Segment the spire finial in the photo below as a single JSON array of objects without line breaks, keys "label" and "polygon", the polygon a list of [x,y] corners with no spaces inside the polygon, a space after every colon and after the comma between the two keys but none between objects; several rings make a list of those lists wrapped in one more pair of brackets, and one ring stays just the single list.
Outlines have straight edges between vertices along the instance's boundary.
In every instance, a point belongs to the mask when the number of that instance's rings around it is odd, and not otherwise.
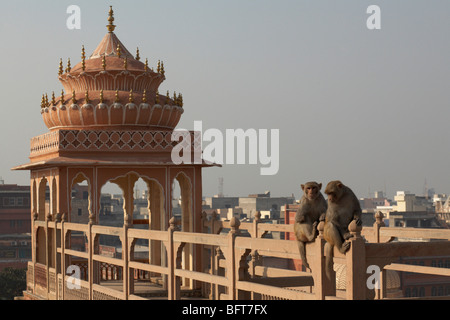
[{"label": "spire finial", "polygon": [[82,56],[81,54],[82,62],[82,69],[84,72],[86,68],[85,63],[85,57],[86,59],[85,53],[85,49],[83,44],[82,49]]},{"label": "spire finial", "polygon": [[131,88],[129,96],[129,103],[134,103],[133,91]]},{"label": "spire finial", "polygon": [[117,89],[115,93],[115,103],[118,103],[120,101],[119,98],[119,90]]},{"label": "spire finial", "polygon": [[161,67],[160,72],[163,77],[165,76],[165,73],[164,64],[165,63],[161,62]]},{"label": "spire finial", "polygon": [[145,88],[143,92],[142,103],[146,103],[147,101],[146,91]]},{"label": "spire finial", "polygon": [[144,66],[146,73],[148,70],[148,60],[146,57],[145,68]]},{"label": "spire finial", "polygon": [[61,105],[64,105],[65,104],[64,95],[64,90],[62,90],[61,93],[61,98],[60,99]]},{"label": "spire finial", "polygon": [[60,76],[62,75],[64,71],[63,66],[62,57],[60,60],[58,75]]},{"label": "spire finial", "polygon": [[104,100],[103,95],[103,89],[101,89],[100,94],[100,98],[99,98],[100,100],[100,104],[102,104]]},{"label": "spire finial", "polygon": [[75,105],[77,101],[76,99],[76,95],[75,90],[73,90],[72,97],[72,104],[74,104]]},{"label": "spire finial", "polygon": [[165,103],[166,105],[170,105],[170,94],[168,89],[167,91]]},{"label": "spire finial", "polygon": [[140,61],[140,55],[139,48],[137,48],[135,60]]},{"label": "spire finial", "polygon": [[85,95],[85,103],[88,104],[90,103],[89,94],[88,90],[86,88]]},{"label": "spire finial", "polygon": [[103,70],[106,70],[106,58],[104,55],[102,58],[102,66]]},{"label": "spire finial", "polygon": [[114,12],[112,8],[112,6],[110,6],[109,14],[108,18],[109,24],[108,23],[107,28],[108,32],[112,33],[115,29],[116,26],[113,23],[115,19],[114,18]]},{"label": "spire finial", "polygon": [[120,44],[119,42],[116,49],[117,55],[120,59],[121,55],[121,49]]},{"label": "spire finial", "polygon": [[66,73],[70,73],[71,69],[71,65],[70,58],[68,58],[67,66],[65,70]]}]

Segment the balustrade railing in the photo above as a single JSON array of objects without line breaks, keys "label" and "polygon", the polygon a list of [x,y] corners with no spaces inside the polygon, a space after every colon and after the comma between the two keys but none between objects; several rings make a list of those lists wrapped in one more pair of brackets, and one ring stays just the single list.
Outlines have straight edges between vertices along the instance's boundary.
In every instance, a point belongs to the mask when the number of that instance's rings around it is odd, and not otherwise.
[{"label": "balustrade railing", "polygon": [[[50,227],[48,232],[54,232],[62,238],[56,241],[56,269],[37,263],[29,263],[27,285],[28,290],[40,296],[53,297],[60,299],[144,299],[135,293],[134,282],[139,275],[149,280],[151,274],[162,277],[168,300],[180,299],[183,281],[187,278],[190,288],[202,288],[203,294],[211,299],[349,299],[386,298],[386,271],[391,270],[450,276],[449,269],[430,267],[419,267],[398,263],[399,256],[421,257],[430,256],[450,256],[450,230],[441,229],[385,228],[379,215],[374,226],[362,228],[353,223],[348,227],[352,234],[350,250],[345,254],[334,251],[334,262],[346,265],[346,286],[344,294],[337,294],[335,274],[330,280],[325,275],[325,260],[323,230],[323,221],[318,226],[319,234],[316,240],[305,247],[312,272],[303,272],[264,266],[261,257],[272,257],[284,259],[299,259],[298,247],[295,241],[263,238],[270,232],[293,233],[293,225],[263,224],[257,215],[252,223],[242,223],[234,217],[231,221],[220,221],[214,217],[208,221],[203,214],[203,225],[205,233],[193,233],[177,231],[175,218],[170,219],[170,228],[166,231],[136,229],[126,226],[121,228],[60,222],[53,223],[54,231]],[[108,257],[99,253],[98,239],[100,235],[118,236],[122,243],[122,258]],[[158,259],[140,260],[134,258],[134,246],[138,239],[148,240],[149,248],[160,248],[161,253]],[[204,266],[195,268],[182,264],[183,254],[189,246],[201,246],[204,256]],[[88,241],[88,248],[85,253],[70,249],[70,235],[72,231],[84,232]],[[380,270],[380,286],[372,290],[367,287],[368,266],[377,266]],[[61,271],[66,270],[71,264],[80,266],[78,287],[66,285],[75,283],[74,276]],[[409,238],[434,239],[430,242],[391,242],[395,238]],[[105,286],[104,281],[121,279],[119,291]],[[241,230],[246,230],[249,236],[239,236]]]}]

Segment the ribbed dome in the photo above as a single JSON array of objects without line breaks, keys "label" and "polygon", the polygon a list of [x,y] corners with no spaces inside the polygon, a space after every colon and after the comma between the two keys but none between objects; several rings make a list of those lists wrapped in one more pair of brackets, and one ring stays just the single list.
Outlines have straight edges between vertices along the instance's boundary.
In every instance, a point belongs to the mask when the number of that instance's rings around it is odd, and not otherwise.
[{"label": "ribbed dome", "polygon": [[45,123],[50,130],[62,128],[80,129],[95,128],[111,128],[144,129],[173,130],[178,123],[183,112],[183,103],[181,95],[176,93],[163,95],[159,95],[158,88],[165,79],[164,65],[159,60],[156,72],[149,68],[148,61],[144,63],[140,61],[139,50],[134,58],[114,33],[115,26],[111,23],[114,21],[113,12],[111,7],[109,18],[108,32],[87,60],[83,46],[81,61],[71,69],[70,60],[64,71],[61,60],[59,71],[59,78],[64,88],[59,97],[53,94],[50,101],[47,95],[43,95],[41,103],[41,112]]}]

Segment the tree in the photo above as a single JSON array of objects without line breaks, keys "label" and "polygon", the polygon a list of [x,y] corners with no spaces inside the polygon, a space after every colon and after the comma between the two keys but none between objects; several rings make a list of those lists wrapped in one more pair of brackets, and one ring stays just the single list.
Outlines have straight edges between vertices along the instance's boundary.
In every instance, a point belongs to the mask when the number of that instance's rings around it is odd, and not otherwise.
[{"label": "tree", "polygon": [[22,296],[25,289],[26,291],[26,269],[6,268],[0,272],[0,300],[13,300],[17,296]]}]

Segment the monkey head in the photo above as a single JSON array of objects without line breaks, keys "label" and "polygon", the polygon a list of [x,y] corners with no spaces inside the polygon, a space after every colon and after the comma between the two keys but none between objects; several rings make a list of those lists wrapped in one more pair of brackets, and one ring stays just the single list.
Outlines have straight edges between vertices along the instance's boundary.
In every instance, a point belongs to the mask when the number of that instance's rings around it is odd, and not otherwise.
[{"label": "monkey head", "polygon": [[307,182],[306,184],[302,184],[301,187],[304,192],[304,194],[307,198],[309,200],[315,200],[318,196],[320,192],[322,185],[321,183],[313,182]]},{"label": "monkey head", "polygon": [[337,203],[342,196],[345,192],[344,187],[345,187],[341,181],[332,181],[330,182],[329,182],[324,191],[327,195],[328,196],[328,200],[332,203]]}]

